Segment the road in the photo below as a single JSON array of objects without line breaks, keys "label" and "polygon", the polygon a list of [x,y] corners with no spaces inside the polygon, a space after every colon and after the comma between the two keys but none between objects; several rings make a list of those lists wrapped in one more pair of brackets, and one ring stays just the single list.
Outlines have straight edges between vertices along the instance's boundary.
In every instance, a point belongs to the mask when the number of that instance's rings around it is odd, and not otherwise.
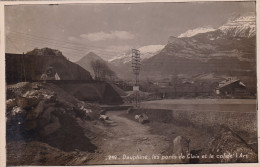
[{"label": "road", "polygon": [[[136,163],[134,164],[143,163],[154,163],[155,161],[151,158],[153,154],[157,154],[161,155],[162,154],[171,147],[171,139],[168,139],[163,136],[155,135],[149,132],[150,128],[147,126],[121,116],[122,111],[110,111],[105,114],[109,116],[109,120],[105,121],[106,127],[104,130],[106,135],[103,139],[103,142],[99,141],[98,157],[95,157],[93,160],[89,161],[89,164],[123,164]],[[132,157],[137,155],[142,156],[146,156],[147,154],[148,159],[143,160],[142,158],[137,160],[123,159],[125,157]]]}]

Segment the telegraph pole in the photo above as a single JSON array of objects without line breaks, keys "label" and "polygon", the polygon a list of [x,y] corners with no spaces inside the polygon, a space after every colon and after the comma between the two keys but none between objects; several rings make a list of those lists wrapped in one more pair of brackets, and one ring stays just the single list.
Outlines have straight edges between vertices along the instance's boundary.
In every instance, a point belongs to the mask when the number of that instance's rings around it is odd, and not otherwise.
[{"label": "telegraph pole", "polygon": [[134,98],[135,102],[135,107],[138,108],[140,107],[139,89],[139,75],[141,67],[141,64],[140,51],[136,49],[132,49],[132,66],[133,72],[135,76],[135,85],[133,87],[134,94],[135,100]]}]

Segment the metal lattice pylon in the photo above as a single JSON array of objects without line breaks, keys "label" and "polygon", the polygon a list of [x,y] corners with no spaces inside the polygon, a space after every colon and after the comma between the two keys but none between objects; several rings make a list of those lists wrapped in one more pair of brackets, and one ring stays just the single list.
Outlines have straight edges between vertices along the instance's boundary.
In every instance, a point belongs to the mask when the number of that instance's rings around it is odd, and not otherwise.
[{"label": "metal lattice pylon", "polygon": [[139,84],[139,75],[141,68],[141,62],[140,51],[136,49],[132,49],[132,66],[133,72],[135,76],[135,84],[133,88],[134,94],[135,106],[136,108],[140,108],[140,101]]},{"label": "metal lattice pylon", "polygon": [[133,72],[135,76],[135,84],[137,87],[139,80],[139,75],[141,67],[141,64],[140,51],[136,49],[132,49],[132,66]]}]

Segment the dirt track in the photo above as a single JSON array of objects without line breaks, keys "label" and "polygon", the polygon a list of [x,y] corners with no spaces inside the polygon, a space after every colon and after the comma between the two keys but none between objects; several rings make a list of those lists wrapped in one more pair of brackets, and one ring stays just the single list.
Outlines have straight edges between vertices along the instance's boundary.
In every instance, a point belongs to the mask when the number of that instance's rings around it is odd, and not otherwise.
[{"label": "dirt track", "polygon": [[[151,159],[153,154],[157,154],[161,155],[166,153],[166,149],[168,151],[171,144],[171,140],[166,138],[167,137],[152,134],[148,131],[151,129],[147,126],[121,116],[122,112],[120,111],[111,111],[106,113],[108,117],[109,115],[109,120],[105,121],[106,128],[104,130],[106,134],[102,141],[98,141],[100,145],[99,148],[99,156],[92,160],[88,162],[91,164],[127,164],[132,163],[136,164],[141,163],[153,163],[156,161]],[[124,159],[124,155],[129,156],[144,155],[142,156],[149,155],[147,160],[138,159],[140,160],[134,160]],[[117,156],[116,160],[109,156]],[[100,156],[100,151],[101,153],[102,156]]]}]

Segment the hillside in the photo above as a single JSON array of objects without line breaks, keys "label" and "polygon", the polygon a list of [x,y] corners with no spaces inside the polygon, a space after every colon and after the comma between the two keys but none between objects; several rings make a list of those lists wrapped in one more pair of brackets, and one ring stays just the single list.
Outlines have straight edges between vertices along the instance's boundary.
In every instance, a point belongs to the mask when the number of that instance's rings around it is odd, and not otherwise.
[{"label": "hillside", "polygon": [[242,75],[242,73],[251,72],[256,70],[255,51],[255,45],[256,41],[255,38],[241,38],[240,40],[234,39],[226,38],[218,39],[213,41],[205,38],[206,34],[201,34],[194,37],[182,39],[173,37],[169,37],[169,42],[161,52],[153,57],[143,62],[143,67],[142,69],[143,75],[147,75],[155,77],[160,76],[166,77],[171,74],[185,74],[194,75],[198,73],[203,73],[203,72],[220,74],[223,75]]},{"label": "hillside", "polygon": [[[47,53],[43,51],[46,50],[51,51],[51,49],[42,48],[40,52],[35,50],[23,55],[24,54],[16,54],[6,53],[6,79],[7,83],[23,81],[26,80],[26,81],[39,80],[41,76],[46,70],[48,67],[52,66],[56,71],[62,80],[92,80],[90,73],[78,65],[69,61],[61,54],[55,55],[57,54],[41,54],[37,55],[37,53]],[[54,50],[55,51],[50,53],[58,53]]]}]

